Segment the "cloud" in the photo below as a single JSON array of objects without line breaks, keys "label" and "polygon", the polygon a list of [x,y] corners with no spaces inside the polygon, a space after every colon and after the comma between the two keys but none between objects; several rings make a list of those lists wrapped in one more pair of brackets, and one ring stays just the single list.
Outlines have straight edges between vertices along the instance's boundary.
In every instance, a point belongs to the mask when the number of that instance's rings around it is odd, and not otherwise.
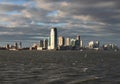
[{"label": "cloud", "polygon": [[14,5],[16,4],[9,4],[5,3],[3,4],[4,3],[0,4],[0,11],[3,12],[8,12],[15,11],[19,11],[25,8],[24,6]]},{"label": "cloud", "polygon": [[23,32],[0,32],[0,35],[23,35]]},{"label": "cloud", "polygon": [[[119,21],[120,23],[120,9],[119,11],[120,5],[119,6],[120,1],[118,0],[16,0],[4,0],[4,2],[0,2],[0,17],[1,21],[0,22],[0,26],[3,27],[1,30],[2,30],[3,34],[5,34],[5,32],[12,31],[9,33],[17,32],[21,32],[26,35],[26,38],[29,34],[32,37],[37,37],[40,35],[42,35],[46,37],[49,36],[50,27],[54,26],[57,27],[60,32],[59,31],[59,35],[67,36],[71,36],[79,34],[85,36],[92,36],[101,37],[108,36],[108,37],[112,35],[118,37],[119,35],[120,29]],[[4,31],[3,28],[5,29]],[[106,34],[107,32],[107,36]]]}]

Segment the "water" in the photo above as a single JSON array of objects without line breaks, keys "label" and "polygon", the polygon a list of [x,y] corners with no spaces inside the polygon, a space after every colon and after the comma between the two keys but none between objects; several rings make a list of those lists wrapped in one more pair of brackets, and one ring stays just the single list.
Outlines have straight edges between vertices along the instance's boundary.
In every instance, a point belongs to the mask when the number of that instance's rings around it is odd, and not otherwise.
[{"label": "water", "polygon": [[120,84],[120,52],[116,52],[100,51],[82,51],[84,52],[76,51],[0,51],[0,84]]}]

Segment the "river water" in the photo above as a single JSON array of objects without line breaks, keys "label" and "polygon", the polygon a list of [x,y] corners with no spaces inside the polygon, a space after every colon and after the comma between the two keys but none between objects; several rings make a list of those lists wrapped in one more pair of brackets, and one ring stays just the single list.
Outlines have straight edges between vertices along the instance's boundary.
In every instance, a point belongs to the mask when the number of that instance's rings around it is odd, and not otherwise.
[{"label": "river water", "polygon": [[120,52],[106,51],[82,51],[84,52],[78,51],[0,51],[0,84],[120,84]]}]

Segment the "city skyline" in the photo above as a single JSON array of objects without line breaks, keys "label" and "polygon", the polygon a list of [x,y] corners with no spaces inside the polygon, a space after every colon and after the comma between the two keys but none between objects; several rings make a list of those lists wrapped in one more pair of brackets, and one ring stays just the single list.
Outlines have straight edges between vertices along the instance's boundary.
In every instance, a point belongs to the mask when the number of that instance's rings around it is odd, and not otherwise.
[{"label": "city skyline", "polygon": [[57,28],[53,27],[54,28],[51,28],[49,37],[45,38],[43,36],[43,39],[39,39],[39,42],[37,41],[31,44],[31,46],[27,46],[27,47],[22,44],[25,44],[21,41],[19,41],[12,43],[13,44],[8,43],[3,46],[0,45],[0,50],[81,50],[79,51],[88,50],[111,50],[118,51],[119,49],[118,45],[117,45],[113,43],[111,43],[101,44],[101,42],[97,40],[94,41],[92,40],[87,43],[87,45],[84,45],[84,41],[82,40],[80,35],[78,35],[74,38],[66,37],[62,36],[58,36]]},{"label": "city skyline", "polygon": [[49,35],[49,31],[51,27],[57,27],[58,29],[58,35],[61,36],[61,35],[65,37],[75,37],[76,35],[80,35],[82,40],[87,43],[88,42],[92,40],[98,40],[104,43],[114,43],[120,46],[119,41],[120,43],[120,33],[119,35],[120,29],[120,24],[119,26],[120,18],[120,10],[119,12],[120,7],[119,5],[120,1],[116,0],[67,0],[18,0],[0,0],[0,19],[1,17],[0,24],[0,39],[1,41],[8,40],[38,40],[42,37],[48,37]]}]

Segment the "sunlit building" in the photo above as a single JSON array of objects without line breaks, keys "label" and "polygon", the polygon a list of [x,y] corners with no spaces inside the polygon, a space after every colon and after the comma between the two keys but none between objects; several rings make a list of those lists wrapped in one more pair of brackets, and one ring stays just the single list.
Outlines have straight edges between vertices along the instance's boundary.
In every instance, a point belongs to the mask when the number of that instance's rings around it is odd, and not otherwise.
[{"label": "sunlit building", "polygon": [[80,40],[80,47],[83,47],[83,42],[84,41]]},{"label": "sunlit building", "polygon": [[18,49],[18,45],[16,41],[14,44],[14,48],[17,49]]},{"label": "sunlit building", "polygon": [[119,50],[118,46],[115,44],[104,44],[103,47],[104,50]]},{"label": "sunlit building", "polygon": [[66,46],[70,46],[70,38],[66,38],[65,44]]},{"label": "sunlit building", "polygon": [[52,28],[50,34],[50,49],[57,49],[57,28]]},{"label": "sunlit building", "polygon": [[6,44],[6,49],[10,49],[10,45],[8,44]]},{"label": "sunlit building", "polygon": [[76,45],[76,39],[71,39],[70,41],[70,45],[73,47],[77,46]]},{"label": "sunlit building", "polygon": [[58,46],[64,46],[64,37],[60,36],[58,39]]},{"label": "sunlit building", "polygon": [[99,41],[93,42],[95,41],[91,41],[88,43],[88,47],[91,49],[99,49],[100,42]]}]

